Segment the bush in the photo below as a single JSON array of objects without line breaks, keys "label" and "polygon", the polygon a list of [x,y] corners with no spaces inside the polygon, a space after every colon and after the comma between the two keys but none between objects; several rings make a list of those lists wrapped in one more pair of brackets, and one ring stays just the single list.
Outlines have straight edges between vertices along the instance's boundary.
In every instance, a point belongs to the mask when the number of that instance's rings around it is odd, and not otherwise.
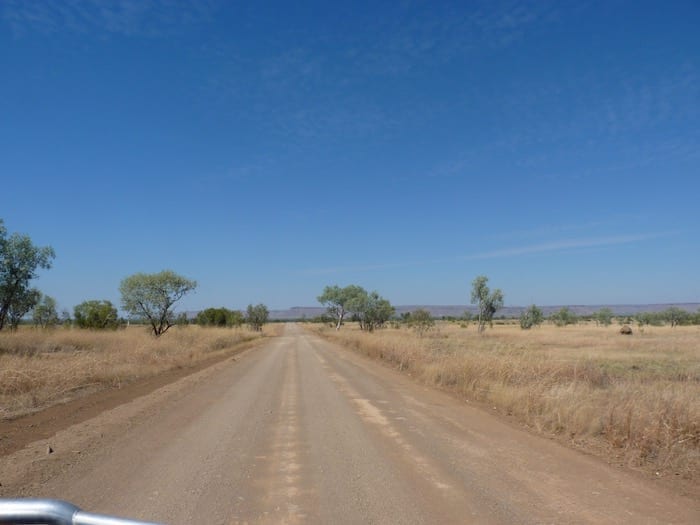
[{"label": "bush", "polygon": [[74,317],[75,323],[79,328],[100,329],[116,329],[119,325],[119,321],[117,311],[111,302],[106,300],[89,300],[77,305],[74,309]]},{"label": "bush", "polygon": [[411,313],[407,318],[407,324],[415,330],[421,338],[425,333],[434,327],[435,323],[430,313],[424,309],[419,309]]},{"label": "bush", "polygon": [[522,329],[529,329],[535,326],[539,326],[543,321],[543,315],[541,310],[537,306],[533,304],[527,310],[523,311],[520,317],[520,325]]},{"label": "bush", "polygon": [[550,320],[552,320],[556,326],[561,327],[574,324],[577,324],[578,320],[577,316],[567,307],[562,307],[559,311],[555,313],[550,316]]}]

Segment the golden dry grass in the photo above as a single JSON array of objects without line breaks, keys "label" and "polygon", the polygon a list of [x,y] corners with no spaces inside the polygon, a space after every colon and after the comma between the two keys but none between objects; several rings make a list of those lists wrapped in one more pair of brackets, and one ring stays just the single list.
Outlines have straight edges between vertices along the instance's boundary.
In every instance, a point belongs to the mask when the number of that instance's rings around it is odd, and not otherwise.
[{"label": "golden dry grass", "polygon": [[[229,351],[242,343],[263,336],[245,329],[207,328],[187,326],[173,328],[159,338],[155,338],[143,327],[131,327],[124,330],[103,332],[75,329],[63,329],[45,330],[25,328],[14,333],[5,331],[0,332],[0,419],[15,416],[34,411],[101,389],[121,386],[137,379],[152,376],[167,370],[194,365],[207,358]],[[267,325],[264,334],[271,335],[278,331],[278,325]]]},{"label": "golden dry grass", "polygon": [[526,332],[513,324],[496,326],[480,336],[473,324],[466,329],[452,323],[443,323],[427,335],[421,338],[408,329],[389,328],[369,334],[349,325],[339,331],[316,325],[312,329],[329,339],[390,363],[421,381],[450,389],[467,398],[487,403],[542,433],[559,435],[591,451],[624,459],[628,464],[654,470],[661,475],[675,475],[697,480],[700,473],[700,327],[652,327],[631,336],[619,335],[619,326],[603,327],[584,325],[564,327],[544,326]]}]

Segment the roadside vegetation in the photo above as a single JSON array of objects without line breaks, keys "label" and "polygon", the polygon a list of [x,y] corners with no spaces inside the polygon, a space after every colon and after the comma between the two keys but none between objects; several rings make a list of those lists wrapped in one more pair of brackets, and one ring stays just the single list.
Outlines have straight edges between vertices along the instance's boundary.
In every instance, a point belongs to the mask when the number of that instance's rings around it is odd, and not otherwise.
[{"label": "roadside vegetation", "polygon": [[15,332],[0,331],[0,420],[39,410],[93,392],[109,388],[119,388],[139,379],[153,376],[169,370],[194,366],[205,360],[219,356],[223,357],[247,343],[276,333],[281,327],[275,326],[263,332],[254,332],[246,329],[204,328],[197,326],[178,326],[170,331],[167,337],[152,337],[152,328],[141,325],[119,330],[91,330],[58,328],[51,330],[21,327]]},{"label": "roadside vegetation", "polygon": [[484,336],[475,327],[463,329],[458,322],[441,322],[417,337],[410,324],[370,334],[350,325],[338,332],[326,324],[306,325],[323,337],[376,359],[382,360],[422,382],[451,390],[469,400],[487,403],[487,407],[514,417],[538,432],[557,435],[578,446],[663,475],[674,475],[700,480],[700,330],[697,326],[655,327],[628,338],[619,334],[619,326],[602,327],[589,322],[560,327],[550,323],[528,330],[522,330],[517,321],[502,321]]},{"label": "roadside vegetation", "polygon": [[[112,387],[117,387],[176,368],[190,367],[215,356],[223,357],[247,342],[264,337],[263,328],[270,314],[264,304],[250,305],[246,315],[238,311],[210,308],[200,312],[195,321],[199,326],[191,326],[186,313],[176,314],[174,309],[177,302],[196,288],[197,283],[170,270],[149,274],[137,273],[123,279],[120,284],[121,306],[128,319],[120,318],[117,308],[110,300],[88,299],[75,306],[72,318],[68,309],[58,313],[56,300],[31,285],[41,269],[50,269],[55,255],[52,247],[36,247],[27,235],[15,233],[10,236],[0,218],[0,419],[16,416],[45,408],[88,393]],[[251,330],[239,329],[244,321]],[[267,335],[279,333],[277,325]]]},{"label": "roadside vegetation", "polygon": [[[582,317],[566,306],[546,317],[536,304],[522,311],[519,319],[506,320],[496,316],[505,303],[501,289],[490,290],[487,276],[477,276],[472,282],[471,301],[474,306],[459,319],[437,321],[423,308],[397,316],[394,306],[376,291],[369,292],[358,285],[326,286],[318,300],[327,310],[311,328],[322,336],[386,362],[425,383],[449,389],[470,400],[482,402],[544,434],[557,435],[580,446],[664,474],[673,474],[696,480],[700,478],[700,327],[700,315],[676,307],[617,318],[608,307]],[[121,308],[130,318],[120,318],[118,308],[108,300],[90,299],[58,314],[58,301],[32,286],[41,269],[50,269],[55,255],[51,247],[36,247],[27,235],[9,234],[0,218],[0,420],[41,409],[93,391],[118,386],[176,368],[193,366],[215,356],[224,356],[249,341],[280,332],[280,324],[263,333],[270,312],[265,304],[249,304],[245,312],[223,308],[205,308],[193,320],[185,313],[175,314],[175,304],[198,284],[168,269],[154,274],[136,273],[120,281]]]}]

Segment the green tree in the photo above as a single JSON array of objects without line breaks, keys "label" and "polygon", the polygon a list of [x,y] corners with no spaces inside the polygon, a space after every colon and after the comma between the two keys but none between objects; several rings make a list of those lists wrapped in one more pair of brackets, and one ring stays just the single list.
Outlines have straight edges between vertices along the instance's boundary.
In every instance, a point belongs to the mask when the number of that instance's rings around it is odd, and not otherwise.
[{"label": "green tree", "polygon": [[670,307],[660,313],[663,320],[664,320],[670,324],[672,328],[677,326],[688,322],[690,318],[690,314],[685,310],[681,309],[677,307]]},{"label": "green tree", "polygon": [[51,247],[38,247],[32,244],[31,240],[28,236],[15,233],[8,237],[4,222],[0,218],[0,330],[2,330],[9,318],[11,326],[15,327],[21,318],[35,306],[39,299],[38,291],[30,289],[29,282],[37,276],[37,269],[49,269],[55,254]]},{"label": "green tree", "polygon": [[550,316],[550,320],[552,320],[556,326],[561,327],[577,323],[578,319],[576,315],[567,307],[562,307],[559,311],[555,313]]},{"label": "green tree", "polygon": [[375,291],[368,293],[364,290],[360,288],[361,292],[356,293],[346,306],[354,315],[354,318],[359,322],[361,330],[372,332],[376,328],[381,327],[391,318],[395,311],[393,307],[388,300],[382,297]]},{"label": "green tree", "polygon": [[640,328],[644,326],[662,326],[663,322],[662,314],[654,312],[641,312],[635,315],[635,319],[637,323]]},{"label": "green tree", "polygon": [[543,321],[543,314],[540,308],[533,304],[526,310],[521,313],[520,320],[520,325],[522,329],[529,329],[535,326],[539,326]]},{"label": "green tree", "polygon": [[242,326],[245,322],[245,315],[239,310],[233,310],[229,312],[227,320],[227,325],[233,327],[237,328]]},{"label": "green tree", "polygon": [[696,325],[700,325],[700,309],[698,309],[698,311],[694,314],[692,314],[691,321],[692,324]]},{"label": "green tree", "polygon": [[221,307],[222,308],[208,308],[198,313],[195,319],[196,323],[202,326],[237,327],[239,327],[245,322],[245,318],[242,312]]},{"label": "green tree", "polygon": [[486,276],[477,276],[472,283],[471,303],[478,305],[479,312],[478,315],[478,330],[481,334],[485,329],[487,323],[492,326],[493,316],[497,310],[503,307],[504,301],[503,292],[499,289],[495,289],[492,293],[487,285],[488,279]]},{"label": "green tree", "polygon": [[418,309],[412,312],[411,312],[407,320],[407,324],[421,337],[427,332],[433,328],[435,324],[435,322],[430,313],[430,312],[424,309]]},{"label": "green tree", "polygon": [[119,325],[118,313],[116,308],[109,300],[87,300],[74,307],[74,324],[80,328],[93,329],[116,329]]},{"label": "green tree", "polygon": [[174,321],[173,305],[189,292],[195,289],[197,285],[196,281],[187,279],[169,270],[165,270],[158,273],[150,274],[138,273],[121,280],[120,289],[123,309],[131,315],[145,318],[150,325],[154,335],[158,337],[167,331],[172,325]]},{"label": "green tree", "polygon": [[194,321],[201,326],[214,326],[225,327],[227,324],[227,317],[228,309],[221,307],[223,308],[208,308],[199,312]]},{"label": "green tree", "polygon": [[593,317],[596,323],[596,325],[609,326],[612,324],[612,320],[614,315],[610,308],[603,308],[596,312]]},{"label": "green tree", "polygon": [[255,305],[249,304],[246,311],[246,321],[247,323],[253,331],[262,331],[264,324],[268,321],[269,311],[266,305],[262,304]]},{"label": "green tree", "polygon": [[325,287],[323,293],[316,298],[321,304],[327,308],[327,312],[334,317],[336,324],[336,330],[340,329],[345,317],[350,310],[348,306],[351,302],[357,304],[360,299],[368,293],[362,287],[355,285],[349,285],[343,288],[335,285]]},{"label": "green tree", "polygon": [[41,292],[33,288],[28,289],[22,289],[15,294],[12,301],[9,306],[7,314],[7,322],[11,330],[16,330],[23,317],[32,310],[32,309],[38,302],[41,296]]},{"label": "green tree", "polygon": [[54,326],[59,323],[59,318],[56,306],[57,304],[55,299],[47,295],[43,295],[33,310],[33,321],[35,325],[44,328]]}]

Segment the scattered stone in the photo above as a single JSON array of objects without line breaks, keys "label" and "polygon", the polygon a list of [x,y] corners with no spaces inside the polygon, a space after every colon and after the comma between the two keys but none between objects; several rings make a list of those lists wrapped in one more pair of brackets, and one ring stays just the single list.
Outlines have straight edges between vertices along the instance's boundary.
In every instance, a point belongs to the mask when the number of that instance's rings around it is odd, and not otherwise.
[{"label": "scattered stone", "polygon": [[633,332],[632,329],[629,325],[625,325],[620,328],[620,333],[624,335],[632,335]]},{"label": "scattered stone", "polygon": [[54,452],[53,448],[49,445],[47,445],[47,454],[52,454]]}]

